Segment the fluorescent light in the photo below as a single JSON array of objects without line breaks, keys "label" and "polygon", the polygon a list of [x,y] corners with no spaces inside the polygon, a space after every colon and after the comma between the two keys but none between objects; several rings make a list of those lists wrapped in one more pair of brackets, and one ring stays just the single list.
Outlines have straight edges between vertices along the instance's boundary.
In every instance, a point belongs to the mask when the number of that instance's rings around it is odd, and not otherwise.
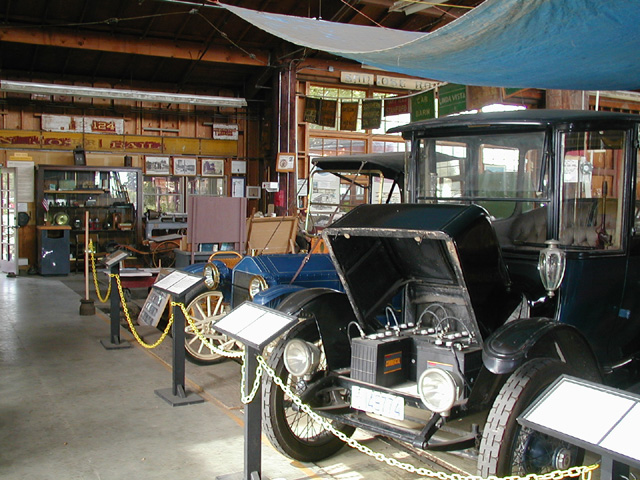
[{"label": "fluorescent light", "polygon": [[407,15],[409,15],[425,9],[429,7],[430,5],[423,3],[406,0],[398,0],[389,8],[389,12],[403,12]]},{"label": "fluorescent light", "polygon": [[2,80],[0,84],[0,90],[6,92],[55,95],[77,96],[84,97],[129,100],[146,101],[175,104],[182,104],[238,108],[248,106],[245,98],[211,96],[157,92],[88,87],[69,85],[33,83]]}]

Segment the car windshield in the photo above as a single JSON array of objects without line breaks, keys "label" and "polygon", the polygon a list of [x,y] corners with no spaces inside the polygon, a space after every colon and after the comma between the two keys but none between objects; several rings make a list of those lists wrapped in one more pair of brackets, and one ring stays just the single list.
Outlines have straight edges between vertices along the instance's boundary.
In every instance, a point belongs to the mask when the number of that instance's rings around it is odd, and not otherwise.
[{"label": "car windshield", "polygon": [[422,138],[419,143],[417,179],[417,202],[428,203],[448,201],[476,203],[486,208],[494,219],[506,218],[518,213],[534,209],[537,203],[548,201],[545,190],[546,181],[542,176],[547,172],[543,169],[545,134],[542,130],[534,132],[459,136],[436,138]]},{"label": "car windshield", "polygon": [[[622,248],[621,238],[623,213],[624,158],[627,133],[622,130],[582,130],[575,128],[555,137],[558,142],[554,155],[561,165],[552,165],[545,152],[551,151],[549,137],[542,131],[499,133],[476,133],[472,135],[422,138],[417,142],[416,201],[420,203],[473,203],[483,207],[490,213],[499,241],[503,247],[541,248],[551,238],[558,240],[561,245],[577,249],[613,250]],[[554,210],[549,208],[552,202],[558,202]],[[557,211],[557,223],[550,220]]]}]

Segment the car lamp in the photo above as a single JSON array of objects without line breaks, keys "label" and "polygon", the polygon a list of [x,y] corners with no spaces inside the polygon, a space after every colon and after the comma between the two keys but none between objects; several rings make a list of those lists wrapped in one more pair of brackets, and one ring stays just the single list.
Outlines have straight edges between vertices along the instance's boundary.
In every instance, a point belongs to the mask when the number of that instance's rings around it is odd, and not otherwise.
[{"label": "car lamp", "polygon": [[292,339],[287,344],[284,351],[284,359],[285,367],[291,375],[298,377],[303,377],[314,372],[318,365],[320,360],[320,349],[315,345],[300,339]]},{"label": "car lamp", "polygon": [[453,373],[439,368],[427,368],[420,376],[418,383],[418,391],[423,404],[431,411],[445,415],[459,399],[462,393],[462,379]]},{"label": "car lamp", "polygon": [[269,287],[266,281],[263,277],[259,275],[255,275],[250,280],[248,289],[249,291],[249,295],[250,299],[253,299],[255,295]]},{"label": "car lamp", "polygon": [[553,297],[555,291],[559,288],[564,276],[566,265],[566,256],[564,251],[558,248],[559,242],[556,240],[546,240],[547,247],[540,252],[538,268],[541,280],[548,296]]},{"label": "car lamp", "polygon": [[220,282],[220,274],[219,270],[215,264],[211,263],[207,263],[203,269],[203,275],[205,279],[205,284],[211,291],[217,288]]}]

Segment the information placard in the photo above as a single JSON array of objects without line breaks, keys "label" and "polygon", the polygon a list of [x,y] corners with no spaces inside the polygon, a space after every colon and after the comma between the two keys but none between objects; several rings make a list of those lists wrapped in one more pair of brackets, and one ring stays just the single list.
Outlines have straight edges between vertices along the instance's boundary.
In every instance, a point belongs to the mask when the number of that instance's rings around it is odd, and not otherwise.
[{"label": "information placard", "polygon": [[178,271],[174,271],[154,284],[154,288],[164,291],[170,294],[179,296],[191,289],[199,283],[204,281],[204,277],[193,275]]}]

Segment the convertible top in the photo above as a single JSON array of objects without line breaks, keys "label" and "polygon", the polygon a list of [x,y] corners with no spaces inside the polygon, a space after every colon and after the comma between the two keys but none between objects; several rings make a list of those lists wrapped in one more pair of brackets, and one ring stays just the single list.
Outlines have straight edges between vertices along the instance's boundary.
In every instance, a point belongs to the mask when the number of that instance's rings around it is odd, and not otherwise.
[{"label": "convertible top", "polygon": [[330,156],[319,157],[312,159],[312,163],[321,170],[347,172],[368,171],[379,171],[387,178],[395,180],[401,185],[404,171],[405,152],[387,152],[383,153],[378,153],[354,155]]}]

